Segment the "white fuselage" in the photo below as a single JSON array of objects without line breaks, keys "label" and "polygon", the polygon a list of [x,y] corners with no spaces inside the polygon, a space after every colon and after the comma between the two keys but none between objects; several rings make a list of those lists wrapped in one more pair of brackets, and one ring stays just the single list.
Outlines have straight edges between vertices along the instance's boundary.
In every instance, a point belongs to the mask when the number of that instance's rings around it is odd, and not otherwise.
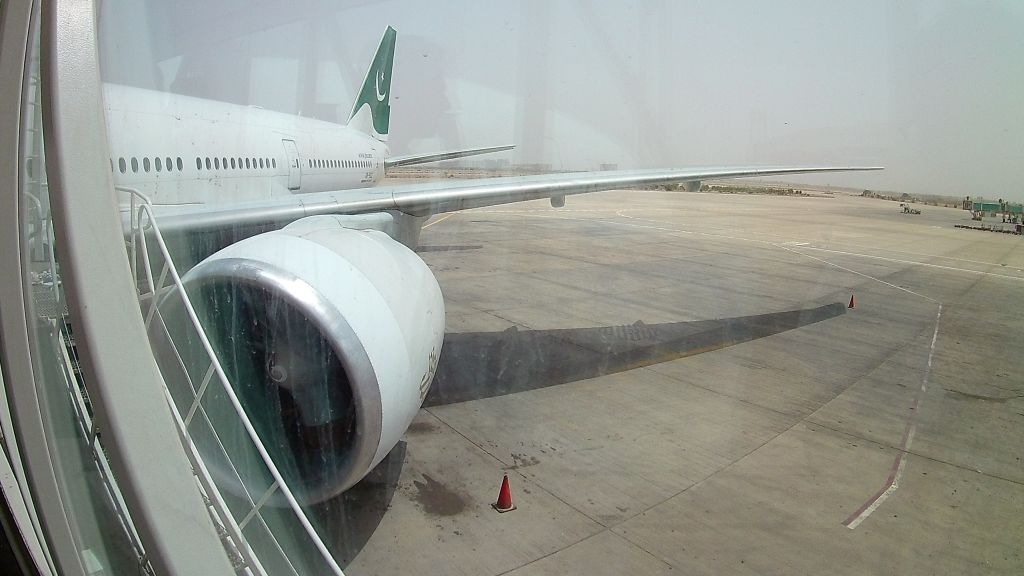
[{"label": "white fuselage", "polygon": [[113,84],[104,84],[104,95],[111,168],[115,185],[136,189],[158,205],[198,204],[263,200],[277,196],[334,190],[369,187],[383,177],[387,146],[368,135],[343,125],[245,106]]}]

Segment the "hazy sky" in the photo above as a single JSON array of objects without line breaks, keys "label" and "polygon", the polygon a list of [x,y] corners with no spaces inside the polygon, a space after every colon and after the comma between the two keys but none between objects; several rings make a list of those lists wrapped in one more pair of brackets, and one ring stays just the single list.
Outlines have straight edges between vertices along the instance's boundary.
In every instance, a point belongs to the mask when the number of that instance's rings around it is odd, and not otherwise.
[{"label": "hazy sky", "polygon": [[885,173],[820,177],[819,182],[920,193],[1024,198],[1024,2],[871,1],[831,3],[817,1],[633,2],[538,1],[530,2],[227,2],[212,6],[196,0],[137,8],[135,2],[106,0],[102,20],[104,75],[109,80],[343,121],[385,26],[399,30],[392,94],[391,143],[394,154],[507,143],[520,146],[508,156],[514,162],[540,162],[567,169],[594,169],[601,163],[618,163],[619,168],[743,164],[882,164]]}]

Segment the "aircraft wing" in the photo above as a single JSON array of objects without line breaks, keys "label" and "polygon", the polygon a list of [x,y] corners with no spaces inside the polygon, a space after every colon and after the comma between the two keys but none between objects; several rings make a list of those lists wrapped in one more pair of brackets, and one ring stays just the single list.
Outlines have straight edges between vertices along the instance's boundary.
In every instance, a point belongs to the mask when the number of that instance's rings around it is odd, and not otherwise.
[{"label": "aircraft wing", "polygon": [[211,231],[234,226],[282,226],[304,217],[334,214],[358,214],[394,210],[418,216],[424,216],[467,209],[545,198],[560,199],[567,195],[652,185],[692,182],[710,179],[847,171],[880,170],[880,167],[826,166],[754,167],[730,167],[582,172],[479,179],[436,181],[418,184],[300,194],[261,201],[230,204],[198,204],[155,207],[161,230],[173,232],[190,232]]},{"label": "aircraft wing", "polygon": [[385,169],[403,166],[420,164],[478,155],[504,151],[514,149],[515,145],[504,145],[497,146],[427,154],[396,156],[385,159]]}]

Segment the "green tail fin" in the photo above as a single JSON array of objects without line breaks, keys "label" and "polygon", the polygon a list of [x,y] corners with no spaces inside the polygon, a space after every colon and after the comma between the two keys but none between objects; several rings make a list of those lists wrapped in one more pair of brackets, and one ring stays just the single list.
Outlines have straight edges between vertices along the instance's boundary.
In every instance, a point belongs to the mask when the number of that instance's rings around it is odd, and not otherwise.
[{"label": "green tail fin", "polygon": [[[383,36],[352,109],[349,122],[355,127],[370,132],[379,140],[386,140],[389,128],[390,105],[389,101],[393,61],[397,32],[389,25]],[[361,113],[365,106],[370,119],[365,118],[366,113]]]}]

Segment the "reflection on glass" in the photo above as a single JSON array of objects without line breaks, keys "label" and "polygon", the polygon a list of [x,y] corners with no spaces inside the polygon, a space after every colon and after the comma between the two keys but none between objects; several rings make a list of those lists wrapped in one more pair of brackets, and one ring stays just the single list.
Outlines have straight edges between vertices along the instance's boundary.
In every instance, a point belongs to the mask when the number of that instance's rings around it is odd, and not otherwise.
[{"label": "reflection on glass", "polygon": [[26,268],[24,276],[30,281],[29,324],[37,391],[50,437],[49,447],[56,465],[66,518],[70,521],[82,565],[88,573],[146,573],[150,571],[145,553],[129,517],[103,449],[102,441],[93,424],[88,388],[78,365],[74,325],[68,317],[59,260],[56,256],[45,165],[45,144],[43,134],[39,48],[39,21],[33,20],[28,78],[25,84],[21,157],[23,169],[21,179],[23,237],[21,247]]}]

